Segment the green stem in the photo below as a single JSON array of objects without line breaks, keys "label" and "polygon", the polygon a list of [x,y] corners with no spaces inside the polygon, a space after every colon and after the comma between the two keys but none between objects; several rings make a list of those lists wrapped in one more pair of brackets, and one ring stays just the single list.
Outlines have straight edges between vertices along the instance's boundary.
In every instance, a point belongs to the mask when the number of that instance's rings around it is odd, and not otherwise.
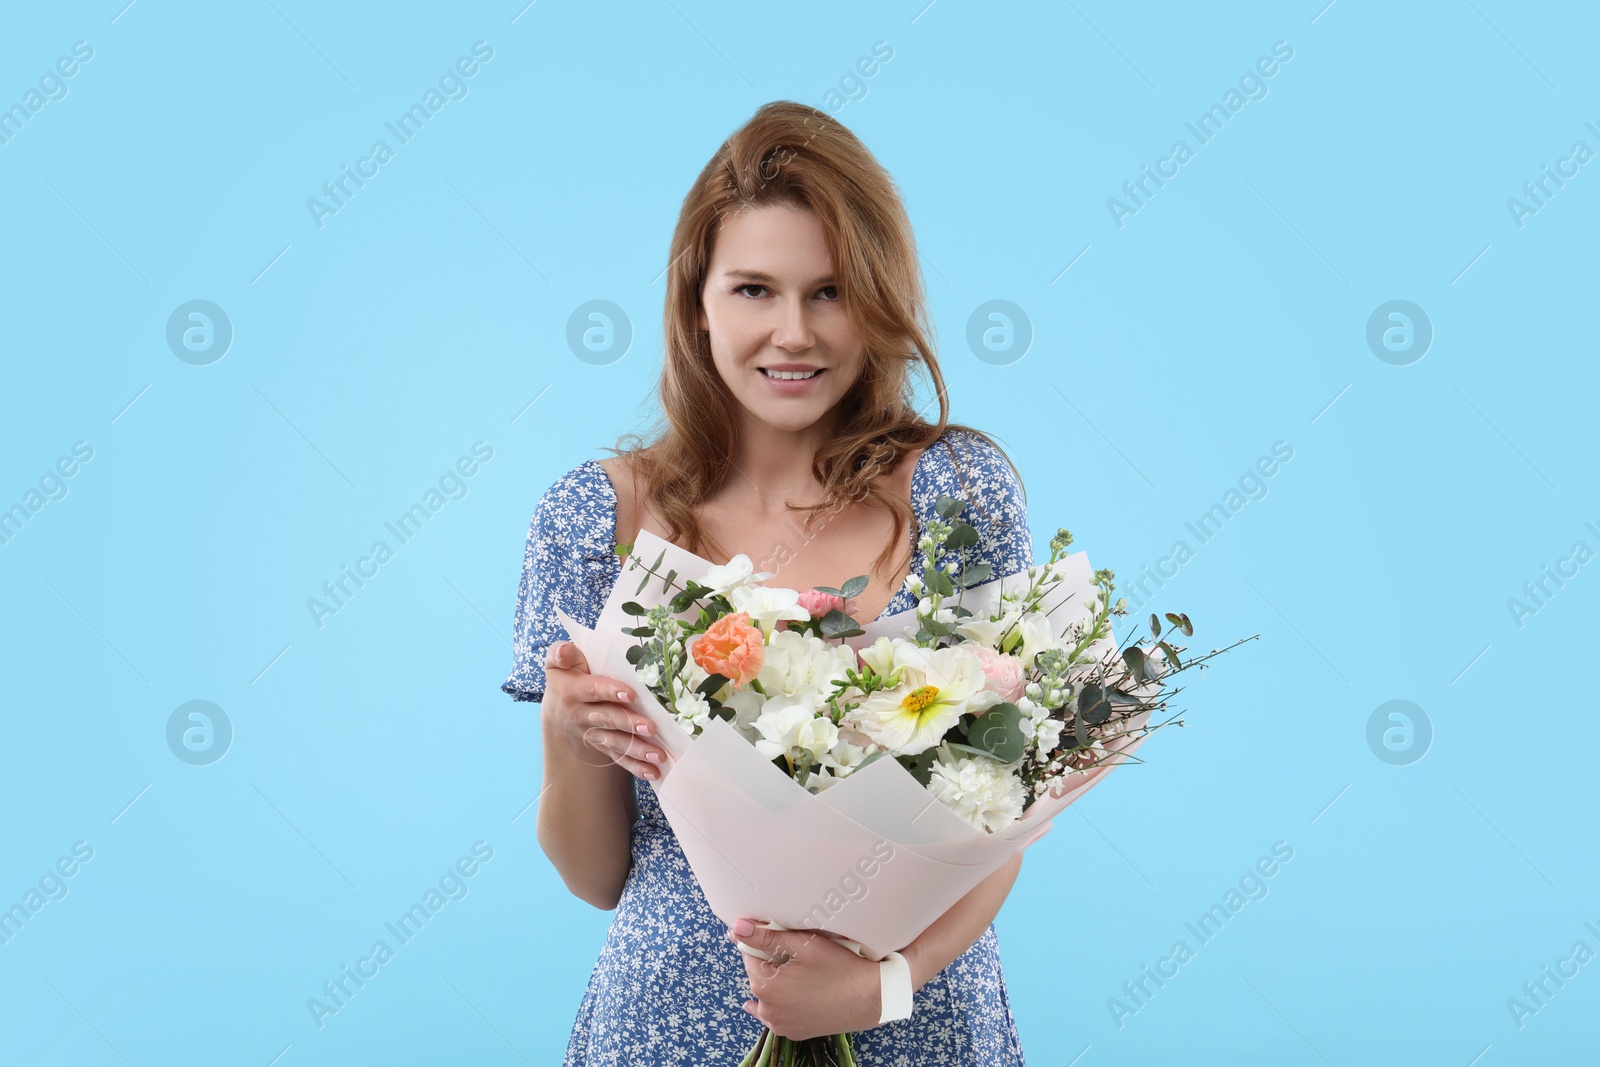
[{"label": "green stem", "polygon": [[759,1053],[752,1067],[772,1067],[773,1054],[779,1039],[777,1035],[769,1029],[764,1029]]}]

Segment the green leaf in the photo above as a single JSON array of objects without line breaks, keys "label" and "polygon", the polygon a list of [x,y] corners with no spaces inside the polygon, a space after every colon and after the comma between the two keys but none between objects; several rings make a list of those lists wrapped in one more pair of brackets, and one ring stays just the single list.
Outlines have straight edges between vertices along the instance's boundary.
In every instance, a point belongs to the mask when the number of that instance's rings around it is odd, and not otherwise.
[{"label": "green leaf", "polygon": [[849,579],[843,586],[840,592],[836,594],[848,599],[859,595],[868,587],[870,577],[863,575]]},{"label": "green leaf", "polygon": [[665,556],[665,548],[663,548],[654,562],[649,566],[648,571],[642,579],[636,591],[636,594],[642,592],[648,584],[650,578],[663,561]]},{"label": "green leaf", "polygon": [[944,543],[947,548],[960,548],[973,547],[980,543],[981,538],[977,530],[972,526],[963,521],[957,520],[952,524],[952,531]]},{"label": "green leaf", "polygon": [[949,575],[941,569],[934,568],[929,571],[929,577],[925,578],[925,583],[930,591],[943,596],[951,596],[955,594],[956,590]]},{"label": "green leaf", "polygon": [[999,763],[999,758],[992,752],[969,745],[954,742],[946,741],[944,747],[954,752],[963,754],[972,757],[978,757],[995,760]]},{"label": "green leaf", "polygon": [[1174,670],[1181,669],[1181,665],[1177,651],[1167,641],[1160,641],[1159,645]]},{"label": "green leaf", "polygon": [[710,697],[730,680],[724,676],[713,673],[696,688],[696,692],[705,697]]},{"label": "green leaf", "polygon": [[960,514],[965,506],[965,502],[962,498],[947,496],[941,496],[935,504],[936,515],[944,519],[951,519]]},{"label": "green leaf", "polygon": [[621,557],[625,557],[632,553],[634,543],[630,541],[626,543],[619,543],[614,546],[614,554]]},{"label": "green leaf", "polygon": [[625,654],[628,661],[631,665],[637,666],[639,662],[647,653],[647,649],[641,645],[634,645],[628,647]]},{"label": "green leaf", "polygon": [[858,772],[863,768],[875,761],[887,755],[886,750],[880,749],[865,757],[852,771],[852,773]]},{"label": "green leaf", "polygon": [[1160,635],[1161,629],[1159,618],[1154,612],[1150,616],[1150,627],[1153,639],[1158,639]]},{"label": "green leaf", "polygon": [[1193,628],[1186,614],[1166,613],[1166,617],[1169,622],[1178,628],[1187,636],[1193,636]]},{"label": "green leaf", "polygon": [[994,705],[972,723],[967,732],[968,739],[972,746],[1004,763],[1012,763],[1023,758],[1026,748],[1026,738],[1020,726],[1021,712],[1014,704],[1002,702]]},{"label": "green leaf", "polygon": [[951,627],[930,617],[922,621],[922,629],[930,636],[951,636],[954,632]]},{"label": "green leaf", "polygon": [[813,590],[826,594],[838,596],[843,596],[841,590],[832,587],[820,586],[815,586]]},{"label": "green leaf", "polygon": [[665,593],[669,591],[673,580],[677,574],[676,569],[670,569],[663,580],[662,592]]},{"label": "green leaf", "polygon": [[988,562],[983,562],[968,566],[963,570],[961,579],[963,588],[970,588],[988,580],[992,572],[992,564]]},{"label": "green leaf", "polygon": [[640,616],[647,613],[647,609],[643,606],[635,601],[627,601],[621,607],[625,614],[632,616]]},{"label": "green leaf", "polygon": [[[1102,687],[1096,684],[1091,683],[1085,685],[1079,694],[1077,705],[1079,718],[1088,725],[1098,725],[1108,721],[1113,711]],[[1080,733],[1080,744],[1086,739]]]},{"label": "green leaf", "polygon": [[1145,661],[1146,657],[1142,649],[1136,646],[1131,646],[1123,651],[1122,658],[1135,679],[1142,682],[1149,680]]},{"label": "green leaf", "polygon": [[624,633],[631,636],[642,637],[650,637],[654,636],[656,632],[654,626],[640,626],[642,627],[622,628]]},{"label": "green leaf", "polygon": [[928,783],[931,776],[931,768],[936,756],[936,750],[931,748],[914,756],[899,756],[895,757],[919,783],[925,787]]}]

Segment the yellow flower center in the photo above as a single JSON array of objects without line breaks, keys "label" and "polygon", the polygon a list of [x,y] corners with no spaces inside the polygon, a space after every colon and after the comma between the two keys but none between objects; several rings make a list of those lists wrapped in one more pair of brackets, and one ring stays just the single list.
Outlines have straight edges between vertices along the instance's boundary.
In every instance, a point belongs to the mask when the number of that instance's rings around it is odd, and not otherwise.
[{"label": "yellow flower center", "polygon": [[939,688],[931,685],[925,685],[915,689],[902,700],[902,706],[908,713],[919,715],[936,701],[939,693]]}]

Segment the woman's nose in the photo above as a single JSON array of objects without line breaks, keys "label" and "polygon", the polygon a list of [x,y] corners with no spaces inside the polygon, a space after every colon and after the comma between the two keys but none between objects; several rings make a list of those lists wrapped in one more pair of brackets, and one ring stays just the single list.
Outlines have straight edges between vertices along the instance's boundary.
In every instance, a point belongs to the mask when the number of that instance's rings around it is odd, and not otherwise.
[{"label": "woman's nose", "polygon": [[773,342],[776,346],[791,350],[801,350],[811,347],[813,343],[812,333],[807,312],[802,300],[783,301],[778,311],[779,321],[774,329]]}]

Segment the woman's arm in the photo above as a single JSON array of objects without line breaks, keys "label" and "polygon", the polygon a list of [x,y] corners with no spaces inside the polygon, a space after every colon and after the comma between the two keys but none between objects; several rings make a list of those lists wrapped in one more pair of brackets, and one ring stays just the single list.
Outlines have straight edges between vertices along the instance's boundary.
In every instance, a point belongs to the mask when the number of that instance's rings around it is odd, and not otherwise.
[{"label": "woman's arm", "polygon": [[[796,1039],[875,1028],[882,1013],[880,965],[852,952],[829,937],[810,930],[772,930],[741,917],[727,933],[730,938],[765,953],[771,960],[745,954],[743,961],[755,1000],[746,1001],[743,1008],[779,1034]],[[910,967],[913,990],[920,988],[972,946],[988,927],[1011,889],[1021,865],[1020,852],[966,894],[901,952]]]},{"label": "woman's arm", "polygon": [[919,989],[970,948],[983,934],[994,919],[1016,880],[1022,863],[1022,853],[1018,852],[996,871],[979,883],[905,948],[901,950],[910,968],[913,990]]}]

